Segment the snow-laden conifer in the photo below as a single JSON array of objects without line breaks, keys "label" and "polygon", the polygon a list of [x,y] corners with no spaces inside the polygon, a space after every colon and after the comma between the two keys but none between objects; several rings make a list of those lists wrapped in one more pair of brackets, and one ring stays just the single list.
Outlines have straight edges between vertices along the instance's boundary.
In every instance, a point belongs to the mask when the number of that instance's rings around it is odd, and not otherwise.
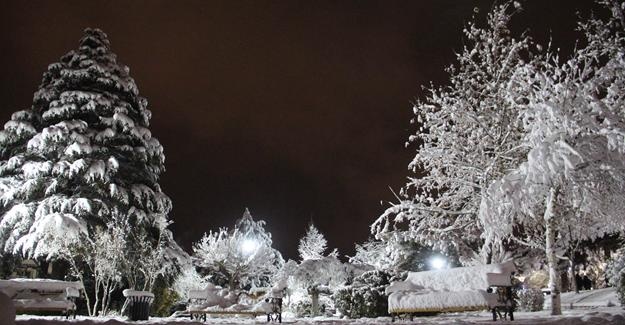
[{"label": "snow-laden conifer", "polygon": [[[59,235],[89,235],[96,225],[105,225],[115,213],[132,215],[132,223],[161,229],[168,223],[167,214],[171,208],[170,200],[161,190],[157,180],[164,169],[164,156],[162,147],[148,129],[151,113],[147,108],[147,101],[139,95],[137,87],[126,66],[118,63],[105,34],[98,30],[87,29],[78,49],[70,52],[61,58],[60,62],[49,65],[39,89],[34,95],[32,111],[40,121],[36,134],[32,133],[32,123],[22,122],[16,129],[24,129],[23,134],[32,134],[23,150],[19,150],[2,162],[1,175],[10,178],[16,186],[2,193],[3,215],[0,230],[4,250],[18,252],[33,256],[54,254],[53,247],[42,248],[42,244]],[[9,123],[33,119],[19,112]]]},{"label": "snow-laden conifer", "polygon": [[[325,256],[324,254],[327,249],[327,241],[322,233],[315,227],[313,223],[310,223],[306,232],[304,236],[300,239],[298,247],[298,252],[300,257],[302,261],[307,260],[314,260],[323,258]],[[336,249],[327,256],[337,257],[338,253]]]},{"label": "snow-laden conifer", "polygon": [[[147,108],[147,100],[139,95],[139,91],[126,66],[118,62],[105,33],[96,29],[86,29],[77,49],[69,52],[56,63],[50,64],[37,91],[30,109],[15,113],[0,134],[1,159],[0,166],[0,245],[3,251],[33,257],[80,259],[73,271],[78,276],[107,274],[96,269],[108,262],[108,255],[98,252],[105,244],[101,241],[115,234],[123,237],[123,250],[115,252],[125,259],[107,266],[115,265],[116,271],[133,286],[151,288],[154,278],[163,274],[161,269],[182,254],[167,228],[170,222],[167,217],[171,209],[170,199],[164,194],[158,183],[160,174],[164,171],[164,155],[162,146],[148,129],[151,112]],[[93,294],[87,295],[90,315],[98,311],[98,299],[107,300],[106,294],[99,299],[97,289],[107,290],[105,275],[93,281],[96,285],[95,305],[88,300]],[[120,223],[114,220],[123,220],[124,228],[118,229]],[[119,276],[115,276],[116,285],[121,281]]]}]

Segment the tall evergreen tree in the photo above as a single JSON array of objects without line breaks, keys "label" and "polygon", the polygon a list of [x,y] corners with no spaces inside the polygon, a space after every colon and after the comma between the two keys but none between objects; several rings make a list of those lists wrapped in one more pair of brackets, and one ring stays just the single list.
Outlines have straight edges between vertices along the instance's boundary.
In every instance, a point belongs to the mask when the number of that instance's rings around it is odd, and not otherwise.
[{"label": "tall evergreen tree", "polygon": [[[0,134],[0,245],[2,251],[35,257],[82,259],[73,270],[78,277],[95,272],[86,270],[87,266],[92,269],[107,260],[98,260],[92,248],[97,246],[97,235],[110,230],[113,223],[124,225],[125,243],[125,270],[119,270],[132,286],[139,285],[150,287],[154,280],[147,276],[143,280],[131,279],[128,274],[150,274],[154,272],[143,270],[136,271],[137,267],[150,268],[150,263],[141,263],[145,251],[180,251],[167,227],[171,203],[158,184],[159,176],[164,170],[164,155],[162,146],[148,130],[151,113],[147,108],[147,100],[139,95],[139,91],[126,66],[118,62],[105,33],[97,29],[86,29],[78,48],[64,55],[59,62],[50,64],[34,97],[32,107],[28,110],[16,112]],[[159,253],[160,264],[168,259]],[[90,313],[97,312],[97,293],[96,304]]]},{"label": "tall evergreen tree", "polygon": [[[0,174],[5,182],[12,181],[16,186],[2,192],[2,219],[0,226],[3,249],[33,255],[54,253],[44,239],[49,236],[89,234],[95,226],[104,225],[115,214],[129,215],[133,224],[159,227],[167,223],[167,214],[171,208],[171,201],[160,189],[157,178],[164,169],[163,148],[148,130],[151,113],[147,108],[147,100],[139,95],[136,84],[130,76],[128,67],[118,63],[106,35],[101,30],[87,29],[78,49],[63,56],[59,62],[49,65],[39,89],[34,95],[32,112],[15,114],[5,128],[6,139],[14,139],[21,134],[31,136],[26,144],[13,149],[2,146],[9,156],[1,165]],[[35,134],[32,120],[39,121]],[[13,124],[18,125],[14,131],[8,130]],[[12,143],[25,141],[19,137]]]}]

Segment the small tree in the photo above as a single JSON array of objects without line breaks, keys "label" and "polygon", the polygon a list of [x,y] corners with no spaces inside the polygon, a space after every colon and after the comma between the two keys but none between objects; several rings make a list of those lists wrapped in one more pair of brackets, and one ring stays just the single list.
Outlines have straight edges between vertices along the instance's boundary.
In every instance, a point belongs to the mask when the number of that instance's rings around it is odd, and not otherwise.
[{"label": "small tree", "polygon": [[105,315],[108,310],[113,292],[122,282],[122,266],[125,262],[126,234],[126,225],[123,218],[117,217],[104,227],[97,227],[94,238],[82,234],[77,237],[71,235],[63,237],[51,236],[42,238],[56,248],[51,249],[56,252],[55,257],[60,258],[68,262],[72,275],[79,279],[86,289],[91,287],[86,285],[88,275],[93,278],[92,292],[87,291],[85,296],[89,316]]},{"label": "small tree", "polygon": [[255,287],[265,287],[270,286],[274,275],[278,272],[284,262],[280,253],[271,247],[272,243],[271,234],[264,230],[265,221],[254,221],[247,208],[242,218],[238,220],[233,229],[229,231],[226,227],[215,232],[211,231],[203,236],[201,240],[194,245],[194,254],[193,258],[198,267],[208,275],[207,280],[215,284],[228,286],[231,290]]},{"label": "small tree", "polygon": [[[312,259],[320,259],[324,257],[324,253],[327,249],[327,241],[322,233],[320,233],[316,227],[311,223],[310,223],[306,233],[300,240],[298,247],[298,252],[302,261]],[[332,256],[337,257],[338,253],[336,249],[327,256]]]},{"label": "small tree", "polygon": [[327,256],[320,259],[311,259],[302,261],[293,274],[294,285],[303,290],[309,295],[312,303],[311,310],[313,316],[319,315],[319,297],[320,293],[325,293],[330,295],[342,284],[347,280],[348,275],[345,267],[335,256]]}]

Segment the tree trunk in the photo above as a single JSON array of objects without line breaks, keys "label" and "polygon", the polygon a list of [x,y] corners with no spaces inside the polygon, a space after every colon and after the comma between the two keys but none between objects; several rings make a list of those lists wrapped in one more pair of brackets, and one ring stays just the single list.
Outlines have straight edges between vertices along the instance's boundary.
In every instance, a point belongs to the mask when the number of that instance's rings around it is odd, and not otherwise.
[{"label": "tree trunk", "polygon": [[575,293],[579,293],[579,289],[577,285],[576,272],[575,273],[576,265],[576,264],[574,260],[574,252],[573,255],[569,257],[569,269],[570,287],[571,291],[574,291]]},{"label": "tree trunk", "polygon": [[318,316],[319,312],[319,291],[315,288],[310,291],[312,300],[312,304],[311,308],[312,316]]},{"label": "tree trunk", "polygon": [[93,274],[96,279],[94,282],[95,301],[93,306],[92,311],[93,314],[89,316],[98,316],[98,306],[100,302],[100,297],[99,292],[100,294],[100,288],[101,284],[99,278],[97,274]]},{"label": "tree trunk", "polygon": [[555,240],[556,238],[554,208],[557,200],[558,190],[556,187],[552,187],[549,194],[544,215],[546,238],[546,242],[545,251],[548,263],[549,273],[549,286],[552,308],[551,315],[561,315],[562,313],[561,308],[560,285],[560,278],[557,269],[558,260],[556,255],[555,244]]}]

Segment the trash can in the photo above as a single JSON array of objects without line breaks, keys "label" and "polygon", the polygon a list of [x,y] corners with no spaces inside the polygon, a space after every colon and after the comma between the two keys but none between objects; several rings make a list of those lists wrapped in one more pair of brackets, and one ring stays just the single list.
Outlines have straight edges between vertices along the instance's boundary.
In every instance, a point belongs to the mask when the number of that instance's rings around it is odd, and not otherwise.
[{"label": "trash can", "polygon": [[125,306],[126,307],[122,309],[127,309],[127,313],[130,320],[134,321],[141,320],[149,320],[150,306],[155,296],[151,292],[143,291],[138,291],[126,289],[123,292],[124,297],[126,297]]}]

